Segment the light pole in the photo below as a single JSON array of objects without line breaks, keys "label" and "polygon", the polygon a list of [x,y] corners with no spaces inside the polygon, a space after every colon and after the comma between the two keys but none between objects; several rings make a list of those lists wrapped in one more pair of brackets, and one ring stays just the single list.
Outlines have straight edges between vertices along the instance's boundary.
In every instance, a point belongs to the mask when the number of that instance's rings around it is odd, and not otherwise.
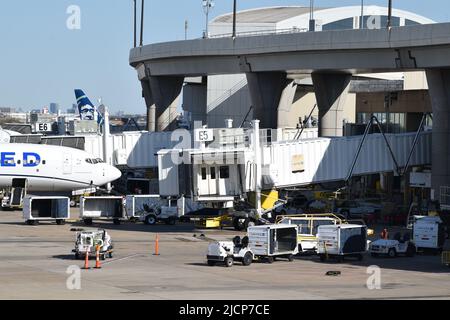
[{"label": "light pole", "polygon": [[314,12],[314,0],[310,0],[310,16],[309,27],[309,31],[315,31],[315,27]]},{"label": "light pole", "polygon": [[236,23],[237,7],[237,0],[234,0],[233,7],[233,24],[232,37],[233,39],[236,38]]},{"label": "light pole", "polygon": [[360,25],[360,29],[364,29],[364,25],[363,27],[364,21],[364,0],[361,0],[361,12]]},{"label": "light pole", "polygon": [[142,48],[143,44],[144,28],[144,1],[146,0],[142,0],[141,7],[141,22],[140,39],[140,45]]},{"label": "light pole", "polygon": [[203,36],[207,39],[209,35],[208,28],[209,19],[209,15],[210,9],[211,11],[214,6],[214,0],[203,0],[202,3],[203,8],[206,18],[205,35]]},{"label": "light pole", "polygon": [[136,48],[137,44],[137,0],[133,0],[134,4],[134,48]]},{"label": "light pole", "polygon": [[391,28],[392,20],[392,0],[389,0],[388,7],[388,13],[387,28],[389,29]]}]

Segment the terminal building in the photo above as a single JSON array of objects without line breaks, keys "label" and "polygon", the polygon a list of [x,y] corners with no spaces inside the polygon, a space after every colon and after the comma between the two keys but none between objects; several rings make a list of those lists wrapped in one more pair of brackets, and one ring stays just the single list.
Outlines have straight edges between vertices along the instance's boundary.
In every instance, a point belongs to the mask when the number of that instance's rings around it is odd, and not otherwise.
[{"label": "terminal building", "polygon": [[[398,133],[416,131],[424,112],[432,112],[425,73],[420,71],[373,74],[356,74],[341,99],[344,111],[342,121],[349,124],[365,124],[373,112],[386,126],[386,131]],[[248,80],[245,74],[228,74],[226,75],[210,75],[199,78],[186,78],[183,93],[183,108],[188,114],[191,121],[200,121],[212,128],[224,127],[224,119],[233,119],[235,127],[249,122],[253,117],[252,100],[248,85]],[[308,32],[310,27],[311,14],[310,7],[280,6],[245,10],[237,13],[237,36],[253,36],[276,33]],[[364,15],[361,19],[361,6],[332,8],[316,8],[313,15],[314,29],[318,31],[326,31],[354,29],[380,29],[386,26],[388,8],[376,6],[364,6]],[[318,119],[314,90],[310,74],[290,75],[291,83],[283,93],[283,98],[278,108],[278,119],[271,127],[278,128],[296,128],[312,113],[312,119]],[[209,38],[231,37],[233,14],[229,13],[217,17],[209,23]],[[392,26],[408,26],[435,23],[430,19],[410,12],[393,9]],[[348,125],[342,134],[359,133],[361,129],[355,130],[354,126]],[[318,123],[314,120],[312,126]]]},{"label": "terminal building", "polygon": [[[233,14],[220,15],[209,22],[209,33],[200,39],[152,44],[132,49],[130,53],[130,65],[136,69],[147,107],[148,131],[169,131],[174,129],[172,116],[182,98],[182,107],[192,125],[196,122],[219,131],[223,127],[238,129],[253,128],[252,120],[260,119],[260,127],[269,134],[262,140],[270,146],[261,160],[250,160],[261,163],[262,179],[252,175],[251,180],[268,186],[285,187],[315,185],[321,188],[327,182],[342,181],[346,173],[334,179],[332,166],[324,166],[324,178],[318,178],[320,174],[316,164],[335,163],[345,154],[351,156],[340,165],[348,174],[359,148],[354,145],[360,143],[367,124],[373,121],[372,114],[380,123],[378,130],[390,134],[392,153],[397,157],[384,168],[373,166],[354,172],[353,185],[359,185],[362,191],[370,189],[381,190],[390,196],[398,195],[406,205],[417,195],[425,199],[438,199],[441,186],[449,185],[445,150],[436,145],[446,145],[448,129],[442,123],[447,114],[440,106],[448,103],[444,87],[450,63],[442,53],[450,41],[447,24],[438,24],[423,16],[400,10],[392,10],[391,28],[387,29],[388,7],[366,6],[361,15],[361,7],[316,8],[312,14],[307,7],[280,6],[241,11],[236,14],[236,37],[231,37]],[[312,153],[318,158],[306,161],[305,168],[292,174],[283,159],[276,160],[277,164],[266,163],[266,159],[275,159],[276,149],[285,142],[291,143],[287,148],[296,152],[288,162],[300,162]],[[389,148],[384,147],[380,136],[374,136],[363,153],[367,161],[388,155]],[[221,189],[213,188],[219,168],[193,168],[192,175],[199,174],[198,181],[208,181],[209,194]],[[289,130],[302,132],[304,127],[316,129],[316,136],[308,139],[285,135]],[[234,180],[243,182],[253,170],[245,167],[232,172],[243,173]],[[185,151],[195,159],[208,150]],[[288,174],[297,180],[288,183],[282,182],[281,174]],[[314,151],[322,142],[325,146],[323,152]],[[415,162],[410,161],[414,156],[422,157]],[[351,139],[341,136],[360,136]]]}]

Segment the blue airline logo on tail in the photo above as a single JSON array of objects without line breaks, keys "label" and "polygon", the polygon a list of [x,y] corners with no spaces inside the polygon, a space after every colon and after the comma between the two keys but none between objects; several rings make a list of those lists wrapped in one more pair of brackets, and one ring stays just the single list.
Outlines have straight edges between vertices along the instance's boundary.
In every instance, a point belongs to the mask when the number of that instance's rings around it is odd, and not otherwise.
[{"label": "blue airline logo on tail", "polygon": [[96,120],[100,125],[103,121],[103,118],[97,111],[95,107],[83,91],[79,89],[75,89],[75,95],[77,100],[78,110],[80,115],[80,119],[83,120]]}]

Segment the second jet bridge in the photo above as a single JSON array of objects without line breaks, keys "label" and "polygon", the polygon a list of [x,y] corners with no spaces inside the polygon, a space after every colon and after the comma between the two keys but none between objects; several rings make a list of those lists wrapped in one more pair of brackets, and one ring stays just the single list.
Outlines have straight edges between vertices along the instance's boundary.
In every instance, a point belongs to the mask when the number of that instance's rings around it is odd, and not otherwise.
[{"label": "second jet bridge", "polygon": [[[253,143],[241,148],[212,148],[181,150],[161,150],[158,154],[160,194],[166,196],[191,195],[198,201],[228,201],[242,197],[247,192],[258,191],[255,189],[279,189],[296,186],[301,186],[346,180],[349,175],[366,175],[401,170],[406,166],[422,166],[431,164],[431,130],[417,135],[417,141],[414,145],[416,133],[388,134],[384,138],[382,134],[369,134],[361,147],[362,136],[334,138],[315,138],[283,142],[261,143],[259,149],[261,162],[258,166]],[[355,163],[355,157],[360,147],[359,156]],[[262,177],[258,184],[257,177]],[[393,150],[391,155],[388,146]],[[258,167],[261,171],[257,174]]]}]

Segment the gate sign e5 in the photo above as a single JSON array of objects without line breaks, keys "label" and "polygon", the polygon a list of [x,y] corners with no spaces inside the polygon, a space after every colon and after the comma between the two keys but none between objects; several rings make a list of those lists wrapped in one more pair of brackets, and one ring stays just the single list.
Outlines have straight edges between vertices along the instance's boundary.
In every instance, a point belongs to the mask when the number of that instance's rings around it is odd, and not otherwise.
[{"label": "gate sign e5", "polygon": [[214,140],[213,133],[213,129],[196,129],[195,132],[195,141],[198,142],[209,142]]},{"label": "gate sign e5", "polygon": [[51,132],[52,130],[52,123],[36,123],[35,126],[35,131],[38,132]]}]

